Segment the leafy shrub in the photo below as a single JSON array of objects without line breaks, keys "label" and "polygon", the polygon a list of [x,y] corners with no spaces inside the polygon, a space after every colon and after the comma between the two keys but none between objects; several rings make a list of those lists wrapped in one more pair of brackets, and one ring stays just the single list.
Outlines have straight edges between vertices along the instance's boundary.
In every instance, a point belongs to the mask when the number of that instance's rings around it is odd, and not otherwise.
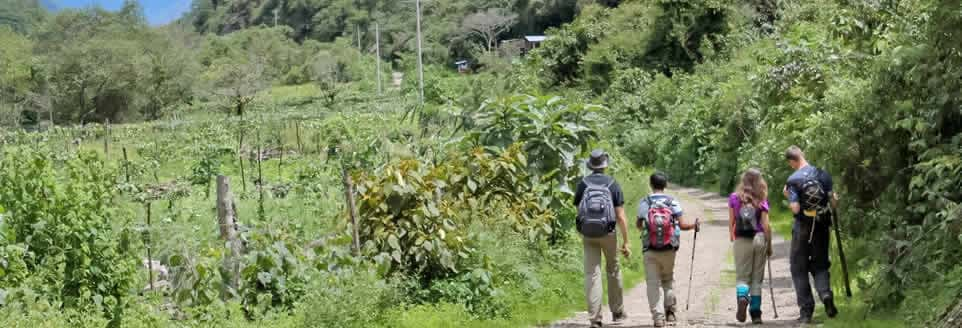
[{"label": "leafy shrub", "polygon": [[84,311],[103,311],[103,315],[115,326],[120,323],[136,265],[130,250],[131,233],[125,227],[116,231],[115,226],[124,226],[123,221],[115,222],[120,215],[110,204],[115,195],[115,172],[107,167],[94,156],[83,154],[78,158],[67,161],[60,170],[55,170],[53,159],[45,151],[16,148],[5,152],[0,168],[0,204],[10,212],[4,216],[1,243],[13,258],[11,263],[17,263],[17,249],[25,250],[27,255],[22,260],[30,274],[42,277],[38,285],[30,286],[52,300],[62,302],[64,306]]}]

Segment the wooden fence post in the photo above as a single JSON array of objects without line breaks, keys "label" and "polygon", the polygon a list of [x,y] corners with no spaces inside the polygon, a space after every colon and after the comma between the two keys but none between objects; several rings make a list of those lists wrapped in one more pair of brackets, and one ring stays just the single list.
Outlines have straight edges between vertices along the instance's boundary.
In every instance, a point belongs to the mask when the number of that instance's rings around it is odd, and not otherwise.
[{"label": "wooden fence post", "polygon": [[258,131],[257,138],[257,160],[258,182],[257,186],[259,194],[259,198],[258,213],[259,219],[263,221],[266,215],[264,205],[264,184],[262,169],[262,150],[260,142],[260,135]]},{"label": "wooden fence post", "polygon": [[147,254],[149,286],[151,291],[155,290],[153,273],[152,252],[150,233],[151,227],[151,204],[152,203],[148,202],[145,204],[146,208],[146,225],[147,227],[145,233],[145,245]]},{"label": "wooden fence post", "polygon": [[296,122],[295,123],[295,129],[296,139],[298,150],[299,153],[303,153],[303,149],[301,139],[299,128],[299,121],[298,121]]},{"label": "wooden fence post", "polygon": [[355,256],[360,255],[360,249],[359,230],[355,200],[354,195],[354,184],[346,168],[342,168],[343,181],[345,188],[345,194],[348,211],[352,227],[353,238],[352,243],[352,249]]},{"label": "wooden fence post", "polygon": [[129,164],[129,162],[126,147],[122,147],[123,158],[124,162],[123,163],[125,179],[126,183],[130,183]]},{"label": "wooden fence post", "polygon": [[104,151],[106,160],[109,161],[109,146],[111,135],[111,131],[109,118],[105,120],[105,126],[104,147]]},{"label": "wooden fence post", "polygon": [[229,185],[229,178],[220,174],[216,179],[217,183],[217,209],[220,238],[228,242],[230,252],[225,258],[223,264],[224,269],[229,274],[228,278],[229,280],[228,285],[232,290],[236,291],[239,286],[240,276],[240,259],[242,250],[242,246],[239,240],[238,235],[236,219],[236,206],[233,200]]}]

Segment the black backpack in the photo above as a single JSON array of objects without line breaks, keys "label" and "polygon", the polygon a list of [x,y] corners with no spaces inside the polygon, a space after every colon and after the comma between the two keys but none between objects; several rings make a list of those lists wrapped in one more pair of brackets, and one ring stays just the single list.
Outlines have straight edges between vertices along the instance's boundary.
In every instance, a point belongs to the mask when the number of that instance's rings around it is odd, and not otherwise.
[{"label": "black backpack", "polygon": [[614,179],[610,179],[606,184],[595,184],[589,181],[587,177],[582,180],[586,185],[578,210],[577,224],[579,232],[586,237],[597,238],[605,236],[612,231],[615,221],[615,211],[611,192],[609,187],[614,183]]},{"label": "black backpack", "polygon": [[754,237],[756,233],[756,229],[760,212],[756,206],[750,202],[742,202],[735,219],[735,234],[739,237]]},{"label": "black backpack", "polygon": [[799,186],[798,191],[799,203],[803,214],[807,217],[816,218],[828,210],[829,196],[821,182],[822,170],[815,168],[805,176]]}]

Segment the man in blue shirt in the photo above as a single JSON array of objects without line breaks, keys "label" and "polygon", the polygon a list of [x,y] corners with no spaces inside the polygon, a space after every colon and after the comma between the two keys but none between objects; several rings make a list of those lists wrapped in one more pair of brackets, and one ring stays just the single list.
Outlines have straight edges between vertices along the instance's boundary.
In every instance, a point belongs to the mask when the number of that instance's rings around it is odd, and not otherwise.
[{"label": "man in blue shirt", "polygon": [[788,199],[791,210],[794,215],[793,232],[790,259],[790,267],[800,313],[799,323],[811,323],[815,305],[809,278],[810,274],[814,280],[815,288],[825,308],[828,318],[833,318],[839,313],[834,304],[829,270],[831,265],[829,257],[831,216],[829,206],[833,208],[837,206],[837,198],[833,190],[833,179],[828,173],[808,164],[800,147],[792,146],[785,152],[785,159],[795,171],[789,178],[783,190],[784,195]]}]

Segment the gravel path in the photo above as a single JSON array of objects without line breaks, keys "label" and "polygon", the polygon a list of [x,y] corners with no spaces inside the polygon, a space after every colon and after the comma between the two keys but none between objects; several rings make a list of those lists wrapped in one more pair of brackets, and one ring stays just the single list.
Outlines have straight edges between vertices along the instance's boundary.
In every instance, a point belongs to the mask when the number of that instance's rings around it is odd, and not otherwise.
[{"label": "gravel path", "polygon": [[[702,218],[702,227],[698,235],[689,309],[685,311],[691,266],[693,232],[683,232],[681,248],[676,259],[675,274],[675,291],[678,302],[678,322],[675,327],[725,327],[756,326],[736,322],[734,314],[737,303],[734,294],[735,276],[731,244],[728,239],[727,216],[727,199],[716,194],[689,188],[675,188],[668,192],[680,200],[688,218],[697,217]],[[765,324],[759,327],[796,327],[795,321],[799,315],[791,282],[788,259],[790,243],[776,234],[774,241],[774,253],[772,264],[774,275],[774,290],[779,319],[773,317],[769,280],[766,272],[765,289],[763,295],[763,317]],[[604,308],[606,326],[619,327],[652,327],[652,320],[647,301],[646,288],[643,282],[629,291],[625,297],[625,306],[629,319],[617,325],[610,324],[610,312]],[[588,328],[587,312],[581,311],[569,318],[550,325],[555,328]],[[637,260],[641,259],[640,248],[632,256]],[[628,209],[629,214],[636,210]]]}]

